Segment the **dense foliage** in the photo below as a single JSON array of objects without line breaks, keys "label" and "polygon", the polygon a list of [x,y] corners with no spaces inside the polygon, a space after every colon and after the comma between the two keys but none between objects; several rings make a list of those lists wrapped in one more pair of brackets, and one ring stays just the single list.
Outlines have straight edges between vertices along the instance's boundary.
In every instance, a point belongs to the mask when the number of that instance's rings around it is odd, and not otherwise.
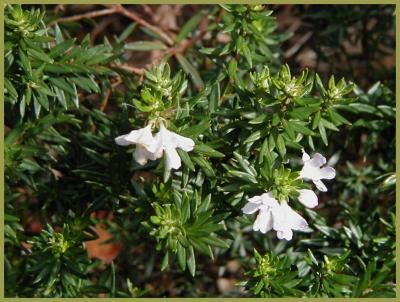
[{"label": "dense foliage", "polygon": [[[395,297],[395,98],[390,83],[377,82],[367,89],[357,86],[357,80],[320,75],[308,68],[295,75],[288,64],[284,64],[280,44],[292,35],[276,31],[277,24],[272,11],[263,6],[225,5],[203,7],[184,21],[179,32],[167,34],[142,20],[127,6],[114,5],[106,8],[136,20],[121,33],[94,45],[90,35],[76,39],[74,33],[81,23],[56,22],[58,17],[42,8],[7,5],[5,9],[5,262],[5,296],[10,297],[94,297],[181,296],[194,297],[217,296],[216,279],[225,275],[228,262],[241,266],[235,273],[236,286],[224,296],[275,297]],[[144,128],[148,123],[161,128],[163,124],[171,131],[195,141],[193,150],[176,149],[183,164],[179,169],[170,169],[166,156],[141,164],[136,161],[135,146],[118,146],[113,139],[132,130]],[[271,191],[279,203],[286,202],[306,219],[308,227],[294,234],[291,240],[279,240],[273,230],[265,234],[253,230],[254,217],[241,211],[250,198]],[[325,182],[329,192],[318,194],[319,205],[312,209],[301,206],[299,192],[314,188],[301,178],[302,152],[324,154],[336,171],[336,178]],[[132,68],[125,62],[131,50],[135,53],[156,51],[162,54],[150,68]],[[95,248],[112,247],[118,252],[107,258],[93,252],[93,244],[105,231],[109,236]],[[337,20],[328,18],[324,21],[337,26]]]}]

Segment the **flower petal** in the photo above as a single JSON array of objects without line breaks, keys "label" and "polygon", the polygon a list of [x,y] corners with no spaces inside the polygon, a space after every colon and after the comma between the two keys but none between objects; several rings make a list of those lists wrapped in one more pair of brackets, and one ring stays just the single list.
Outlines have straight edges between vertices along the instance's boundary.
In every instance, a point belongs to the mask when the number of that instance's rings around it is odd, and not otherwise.
[{"label": "flower petal", "polygon": [[286,214],[285,215],[287,223],[287,227],[294,230],[300,230],[305,229],[308,225],[307,221],[287,204],[285,200],[281,204],[282,211]]},{"label": "flower petal", "polygon": [[151,125],[149,123],[149,125],[143,128],[136,130],[134,130],[129,133],[125,135],[119,136],[115,138],[115,142],[119,145],[126,146],[132,144],[138,144],[136,143],[142,144],[147,146],[152,144],[154,143],[154,139],[152,135],[151,129]]},{"label": "flower petal", "polygon": [[280,239],[284,239],[288,240],[288,241],[292,239],[293,235],[293,233],[291,229],[286,229],[282,231],[277,231],[277,238]]},{"label": "flower petal", "polygon": [[164,144],[165,138],[162,134],[160,130],[154,137],[154,141],[153,144],[149,145],[147,148],[148,152],[152,153],[154,158],[161,158],[163,153],[164,148]]},{"label": "flower petal", "polygon": [[282,231],[288,228],[287,220],[286,215],[281,206],[281,205],[278,204],[278,206],[271,209],[272,213],[273,223],[273,229],[276,231]]},{"label": "flower petal", "polygon": [[166,168],[167,170],[174,169],[179,169],[181,165],[181,160],[178,153],[177,153],[176,149],[172,147],[166,146],[165,152],[166,160]]},{"label": "flower petal", "polygon": [[255,231],[259,231],[265,234],[266,232],[270,230],[272,226],[272,222],[270,210],[261,210],[257,216],[257,217],[253,225],[253,230]]},{"label": "flower petal", "polygon": [[318,200],[317,196],[314,192],[314,191],[307,189],[302,189],[298,191],[300,194],[298,198],[300,202],[304,205],[309,208],[313,208],[318,205]]},{"label": "flower petal", "polygon": [[143,165],[147,163],[148,159],[148,153],[146,149],[146,148],[141,145],[137,145],[135,152],[134,157],[136,161],[137,162],[141,165]]},{"label": "flower petal", "polygon": [[332,179],[336,176],[336,172],[334,168],[330,167],[323,167],[319,172],[319,178],[322,179]]},{"label": "flower petal", "polygon": [[310,158],[310,157],[304,150],[302,156],[302,161],[305,162],[311,159]]},{"label": "flower petal", "polygon": [[318,190],[322,192],[326,192],[328,191],[327,188],[322,181],[318,179],[319,180],[313,180],[313,182],[316,186]]},{"label": "flower petal", "polygon": [[149,146],[155,143],[155,141],[151,131],[151,126],[150,124],[147,126],[139,130],[139,134],[136,140],[136,142],[145,146]]},{"label": "flower petal", "polygon": [[253,229],[254,231],[258,231],[260,230],[263,217],[261,213],[262,212],[259,212],[253,224]]},{"label": "flower petal", "polygon": [[247,214],[251,214],[255,213],[259,209],[261,205],[260,203],[256,203],[249,201],[242,209],[243,213]]},{"label": "flower petal", "polygon": [[135,144],[135,142],[132,142],[132,141],[127,138],[129,138],[129,134],[127,134],[119,136],[114,139],[116,144],[120,145],[121,146],[127,146],[131,144]]},{"label": "flower petal", "polygon": [[310,163],[310,166],[319,168],[320,167],[326,163],[326,158],[322,155],[320,153],[316,153],[308,162],[309,165]]},{"label": "flower petal", "polygon": [[193,150],[195,144],[193,140],[189,138],[179,135],[175,133],[172,133],[176,146],[184,151],[188,152]]},{"label": "flower petal", "polygon": [[265,194],[263,194],[262,197],[262,201],[263,205],[273,208],[279,206],[279,204],[277,200],[273,197],[265,197]]},{"label": "flower petal", "polygon": [[270,190],[269,192],[264,193],[261,195],[264,199],[265,198],[275,199],[273,194]]},{"label": "flower petal", "polygon": [[260,232],[264,234],[268,232],[268,231],[272,229],[273,224],[271,210],[269,209],[267,210],[263,209],[262,208],[259,215],[261,215],[262,219],[260,227]]},{"label": "flower petal", "polygon": [[262,201],[262,195],[260,196],[254,196],[250,198],[248,198],[248,201],[254,203],[260,204]]}]

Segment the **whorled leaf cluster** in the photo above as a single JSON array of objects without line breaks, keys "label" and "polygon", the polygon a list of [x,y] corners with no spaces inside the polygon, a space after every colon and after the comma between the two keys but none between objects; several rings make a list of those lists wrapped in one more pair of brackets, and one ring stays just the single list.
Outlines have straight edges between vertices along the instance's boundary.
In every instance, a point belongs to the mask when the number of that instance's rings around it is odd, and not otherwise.
[{"label": "whorled leaf cluster", "polygon": [[[142,79],[121,68],[124,52],[137,46],[124,41],[135,32],[135,26],[130,26],[120,36],[92,46],[88,36],[77,42],[62,25],[48,26],[43,12],[9,4],[5,8],[5,252],[6,296],[33,297],[75,297],[104,295],[118,297],[142,296],[148,294],[144,286],[162,271],[172,279],[184,276],[183,287],[190,288],[201,282],[207,283],[207,266],[222,265],[231,259],[240,261],[247,272],[241,276],[246,295],[266,297],[394,297],[395,251],[394,202],[395,188],[394,139],[395,101],[391,90],[379,82],[365,93],[353,83],[331,76],[326,84],[311,69],[293,75],[289,66],[281,63],[279,44],[291,35],[275,33],[276,21],[264,6],[225,5],[208,7],[188,21],[176,38],[176,45],[194,36],[201,16],[208,19],[208,38],[197,42],[170,61],[167,55],[160,63],[145,71]],[[114,140],[118,136],[146,126],[150,122],[163,122],[170,131],[193,140],[195,147],[189,152],[176,148],[183,165],[178,169],[168,170],[163,156],[140,164],[134,158],[135,147],[119,147]],[[262,234],[252,230],[254,218],[241,212],[250,197],[271,191],[279,202],[286,201],[308,221],[308,229],[295,233],[291,241],[278,241],[273,233]],[[303,150],[310,153],[321,152],[331,158],[329,162],[337,170],[337,179],[328,183],[329,193],[320,196],[318,210],[307,209],[291,201],[299,198],[299,191],[313,188],[299,177]],[[87,257],[84,244],[96,237],[92,227],[104,223],[116,241],[124,246],[117,258],[109,265]],[[38,234],[28,227],[33,216],[47,226]],[[112,221],[103,221],[95,216],[100,210],[112,213]],[[141,44],[141,52],[156,47],[150,43]],[[225,34],[226,44],[218,43],[219,33]],[[187,295],[207,296],[205,292],[194,292]],[[361,155],[367,163],[354,162]],[[116,81],[123,84],[123,89],[113,85]]]}]

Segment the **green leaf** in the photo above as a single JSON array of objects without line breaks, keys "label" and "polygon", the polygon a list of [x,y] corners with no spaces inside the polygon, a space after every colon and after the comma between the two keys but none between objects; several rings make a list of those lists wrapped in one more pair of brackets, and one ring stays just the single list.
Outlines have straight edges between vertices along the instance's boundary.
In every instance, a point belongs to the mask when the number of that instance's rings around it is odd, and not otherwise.
[{"label": "green leaf", "polygon": [[318,266],[318,262],[315,257],[311,250],[309,249],[307,249],[307,257],[311,262],[312,265],[317,266]]},{"label": "green leaf", "polygon": [[237,72],[238,72],[237,66],[237,62],[234,58],[230,60],[228,67],[228,74],[231,79],[233,79],[234,82],[238,84],[239,83],[240,83],[239,81]]},{"label": "green leaf", "polygon": [[25,102],[27,106],[30,104],[32,97],[32,89],[29,87],[28,86],[25,90],[24,94],[25,98]]},{"label": "green leaf", "polygon": [[189,219],[190,215],[190,202],[187,197],[182,201],[181,212],[181,218],[183,222],[185,222]]},{"label": "green leaf", "polygon": [[14,86],[9,79],[5,78],[4,79],[4,84],[6,89],[6,93],[8,93],[12,100],[12,102],[13,104],[17,102],[18,94]]},{"label": "green leaf", "polygon": [[268,137],[265,138],[259,153],[258,162],[259,163],[261,164],[263,162],[264,158],[264,157],[267,153],[268,152],[269,154]]},{"label": "green leaf", "polygon": [[182,28],[178,35],[176,37],[176,42],[179,43],[187,37],[189,33],[190,33],[195,30],[198,25],[200,22],[203,16],[203,14],[200,10],[200,12],[196,14],[187,22],[185,24]]},{"label": "green leaf", "polygon": [[55,24],[55,31],[54,29],[55,33],[56,43],[59,44],[63,42],[64,40],[62,33],[58,25],[59,24]]},{"label": "green leaf", "polygon": [[209,104],[209,111],[210,113],[214,113],[217,109],[219,104],[220,96],[220,86],[218,82],[214,84],[213,84],[211,88]]},{"label": "green leaf", "polygon": [[246,144],[259,140],[261,137],[262,139],[263,134],[261,130],[257,130],[257,131],[252,132],[250,136],[248,138],[247,137],[243,143]]},{"label": "green leaf", "polygon": [[56,94],[56,98],[59,103],[66,109],[68,108],[67,101],[65,96],[64,91],[56,86],[53,86],[53,88]]},{"label": "green leaf", "polygon": [[163,271],[168,267],[169,263],[169,251],[167,251],[163,259],[161,267],[161,271]]},{"label": "green leaf", "polygon": [[210,128],[210,121],[208,120],[202,120],[201,122],[195,125],[191,125],[187,128],[180,130],[179,133],[180,134],[184,136],[188,136],[194,138],[198,136],[203,133]]},{"label": "green leaf", "polygon": [[189,248],[188,246],[188,251],[187,266],[192,276],[194,277],[196,268],[196,265],[194,251],[192,246],[190,246]]},{"label": "green leaf", "polygon": [[216,176],[214,170],[211,165],[204,157],[200,156],[193,156],[192,159],[196,164],[200,166],[200,167],[206,175],[207,176],[212,178]]},{"label": "green leaf", "polygon": [[243,44],[242,50],[243,54],[247,61],[251,69],[253,66],[252,61],[252,57],[249,47],[245,44]]},{"label": "green leaf", "polygon": [[98,85],[92,77],[85,77],[80,76],[76,77],[70,77],[69,80],[71,80],[71,81],[82,89],[90,93],[93,92],[99,93],[100,91],[100,89]]},{"label": "green leaf", "polygon": [[30,48],[28,50],[28,54],[32,57],[40,61],[42,61],[48,63],[52,63],[55,61],[50,57],[45,53],[45,52],[37,50]]},{"label": "green leaf", "polygon": [[75,95],[75,91],[73,87],[72,87],[62,78],[50,77],[49,80],[52,84],[66,92],[71,95]]},{"label": "green leaf", "polygon": [[336,124],[336,125],[340,125],[344,124],[351,125],[351,121],[350,123],[348,120],[338,113],[333,109],[329,108],[327,111],[332,122]]},{"label": "green leaf", "polygon": [[162,43],[158,41],[137,41],[135,42],[126,43],[123,47],[127,50],[142,51],[163,50],[167,50],[167,46]]},{"label": "green leaf", "polygon": [[181,269],[183,272],[186,268],[186,251],[185,247],[184,247],[180,244],[178,244],[177,257],[178,255],[178,262]]},{"label": "green leaf", "polygon": [[327,136],[326,135],[326,131],[324,125],[322,121],[320,121],[319,125],[318,123],[318,128],[322,139],[325,145],[327,146],[328,144]]},{"label": "green leaf", "polygon": [[299,108],[294,108],[289,114],[291,117],[296,118],[300,120],[304,120],[309,118],[310,115],[314,112],[318,111],[320,109],[317,107],[297,107]]},{"label": "green leaf", "polygon": [[180,157],[184,163],[188,168],[189,170],[194,171],[195,171],[195,169],[194,165],[187,152],[184,151],[180,149],[177,149],[177,151]]},{"label": "green leaf", "polygon": [[258,183],[257,180],[254,175],[245,172],[233,170],[228,170],[228,175],[233,177],[238,178],[245,182],[248,182],[256,184]]},{"label": "green leaf", "polygon": [[72,83],[72,86],[75,92],[72,96],[72,100],[74,104],[77,107],[75,108],[79,108],[79,100],[77,91],[76,87],[74,83]]},{"label": "green leaf", "polygon": [[291,140],[294,140],[295,139],[295,135],[293,127],[291,126],[291,122],[287,122],[286,120],[282,120],[282,121],[284,128],[285,131],[288,135]]},{"label": "green leaf", "polygon": [[229,243],[228,245],[225,241],[218,238],[214,236],[210,235],[210,237],[204,237],[200,239],[205,243],[209,245],[218,247],[223,248],[229,248]]},{"label": "green leaf", "polygon": [[12,129],[6,136],[4,140],[4,146],[7,147],[11,147],[21,136],[25,131],[25,124],[20,124]]},{"label": "green leaf", "polygon": [[19,48],[19,64],[26,73],[30,76],[32,76],[32,69],[30,61],[25,54],[21,48]]},{"label": "green leaf", "polygon": [[323,118],[321,118],[321,122],[323,123],[324,127],[334,131],[339,131],[339,130],[335,125]]},{"label": "green leaf", "polygon": [[318,74],[315,74],[315,80],[316,86],[319,91],[320,94],[322,95],[326,94],[326,91],[322,82]]},{"label": "green leaf", "polygon": [[317,128],[319,124],[321,119],[321,114],[319,110],[315,115],[313,121],[312,128],[313,130]]},{"label": "green leaf", "polygon": [[286,152],[286,148],[284,140],[281,134],[278,134],[276,141],[276,146],[278,151],[282,158],[285,156]]},{"label": "green leaf", "polygon": [[308,136],[313,135],[313,131],[304,126],[303,123],[296,121],[291,120],[289,122],[292,128],[295,132],[303,134]]},{"label": "green leaf", "polygon": [[255,118],[249,121],[249,124],[260,124],[265,123],[268,119],[268,115],[266,114],[261,114],[259,115]]},{"label": "green leaf", "polygon": [[74,45],[75,39],[69,39],[57,45],[53,48],[51,49],[49,53],[49,57],[53,58],[53,59],[63,54],[68,50]]},{"label": "green leaf", "polygon": [[257,173],[254,168],[250,165],[249,161],[244,158],[243,157],[243,156],[236,152],[233,152],[233,154],[235,158],[238,162],[242,169],[248,173],[253,175],[255,178],[257,175]]},{"label": "green leaf", "polygon": [[189,241],[192,246],[198,251],[208,256],[212,259],[213,259],[213,255],[212,251],[209,246],[202,241],[200,240],[205,237],[196,238],[198,237],[192,237],[194,238],[189,238]]},{"label": "green leaf", "polygon": [[195,145],[193,151],[194,151],[205,156],[213,157],[218,158],[222,158],[226,156],[222,153],[205,144],[200,144],[202,145]]},{"label": "green leaf", "polygon": [[124,30],[116,40],[118,41],[116,42],[122,42],[126,40],[134,30],[136,28],[137,24],[136,22],[133,22],[126,28]]},{"label": "green leaf", "polygon": [[378,110],[374,106],[362,103],[351,103],[349,106],[355,109],[359,112],[363,112],[371,114],[376,114]]},{"label": "green leaf", "polygon": [[318,98],[310,97],[305,97],[301,98],[295,98],[294,101],[298,104],[302,106],[319,106],[321,102],[322,101]]},{"label": "green leaf", "polygon": [[175,56],[180,64],[184,71],[191,76],[194,83],[198,89],[202,89],[204,87],[204,83],[198,71],[185,57],[180,54],[176,54]]},{"label": "green leaf", "polygon": [[133,99],[132,102],[139,111],[144,112],[149,112],[153,110],[154,109],[150,106],[146,106],[142,104],[139,100]]},{"label": "green leaf", "polygon": [[36,118],[39,118],[41,109],[41,105],[39,104],[38,100],[35,95],[34,93],[32,96],[33,100],[34,110]]}]

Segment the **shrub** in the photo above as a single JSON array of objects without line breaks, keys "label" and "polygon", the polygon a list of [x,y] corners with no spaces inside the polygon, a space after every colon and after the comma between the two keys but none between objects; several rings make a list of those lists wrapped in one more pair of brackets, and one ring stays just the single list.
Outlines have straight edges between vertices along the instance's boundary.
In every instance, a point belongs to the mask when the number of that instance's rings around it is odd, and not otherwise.
[{"label": "shrub", "polygon": [[[356,84],[357,80],[322,76],[311,69],[295,73],[283,60],[280,45],[292,35],[276,31],[278,25],[272,11],[261,5],[239,5],[203,6],[186,19],[177,33],[173,34],[151,24],[127,6],[112,5],[91,15],[77,16],[78,23],[68,23],[71,19],[52,15],[51,9],[5,5],[5,294],[9,297],[62,297],[217,296],[214,282],[230,260],[241,264],[235,279],[244,292],[234,291],[229,295],[263,297],[395,297],[395,99],[389,86],[378,82],[365,91]],[[77,26],[84,26],[83,18],[102,14],[120,14],[133,21],[121,34],[94,45],[90,35],[73,39]],[[151,67],[132,67],[127,60],[127,52],[161,52]],[[146,40],[130,40],[145,33]]]}]

